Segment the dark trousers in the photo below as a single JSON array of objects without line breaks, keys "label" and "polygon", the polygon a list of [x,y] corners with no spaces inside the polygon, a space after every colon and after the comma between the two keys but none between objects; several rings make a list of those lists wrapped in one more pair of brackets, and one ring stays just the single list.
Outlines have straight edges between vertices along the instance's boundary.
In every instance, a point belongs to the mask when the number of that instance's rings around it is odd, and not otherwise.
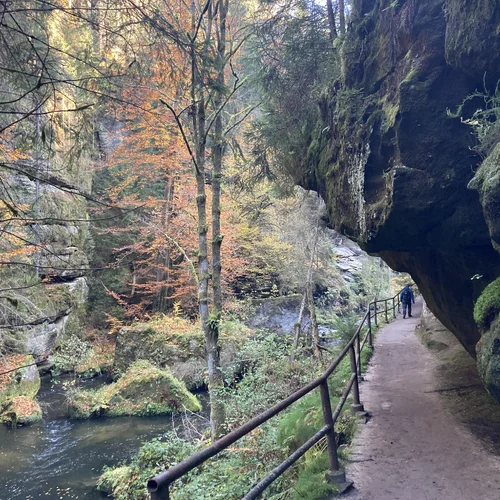
[{"label": "dark trousers", "polygon": [[407,307],[408,309],[408,316],[412,316],[412,306],[411,302],[407,303],[403,302],[402,304],[403,308],[403,317],[407,316],[406,315]]}]

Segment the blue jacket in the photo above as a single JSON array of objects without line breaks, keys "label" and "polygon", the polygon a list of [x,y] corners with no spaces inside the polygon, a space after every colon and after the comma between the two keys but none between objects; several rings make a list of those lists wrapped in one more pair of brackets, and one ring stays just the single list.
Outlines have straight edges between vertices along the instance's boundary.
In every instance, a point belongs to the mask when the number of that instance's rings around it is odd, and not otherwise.
[{"label": "blue jacket", "polygon": [[[408,303],[412,302],[415,303],[414,295],[411,289],[407,286],[406,285],[401,292],[400,297],[402,303]],[[409,291],[410,295],[408,296],[406,292]]]}]

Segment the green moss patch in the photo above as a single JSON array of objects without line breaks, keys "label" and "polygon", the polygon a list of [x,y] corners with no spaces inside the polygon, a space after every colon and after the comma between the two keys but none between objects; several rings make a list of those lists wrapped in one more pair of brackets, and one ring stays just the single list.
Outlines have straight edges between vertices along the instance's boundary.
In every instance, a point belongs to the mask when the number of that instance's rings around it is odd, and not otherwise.
[{"label": "green moss patch", "polygon": [[175,378],[169,368],[161,369],[144,360],[139,360],[132,365],[118,381],[95,391],[74,390],[69,395],[68,403],[70,416],[74,418],[88,418],[100,416],[147,415],[158,415],[167,414],[186,409],[192,411],[201,411],[201,406],[195,396],[188,392],[184,383]]},{"label": "green moss patch", "polygon": [[4,401],[0,407],[0,422],[14,427],[22,425],[28,425],[40,421],[42,418],[42,412],[40,407],[36,401],[26,396],[18,396],[5,401]]},{"label": "green moss patch", "polygon": [[477,301],[474,308],[474,318],[479,327],[487,330],[495,317],[500,311],[500,277],[495,280],[486,287]]},{"label": "green moss patch", "polygon": [[9,399],[19,396],[25,396],[29,398],[34,398],[40,389],[40,379],[37,367],[34,364],[34,356],[21,354],[4,357],[0,362],[0,372],[10,372],[0,376],[0,404]]}]

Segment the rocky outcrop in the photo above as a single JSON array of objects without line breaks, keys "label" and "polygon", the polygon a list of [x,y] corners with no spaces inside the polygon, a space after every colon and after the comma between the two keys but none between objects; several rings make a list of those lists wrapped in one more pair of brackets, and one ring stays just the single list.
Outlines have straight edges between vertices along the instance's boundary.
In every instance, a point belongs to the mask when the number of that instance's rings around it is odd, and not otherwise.
[{"label": "rocky outcrop", "polygon": [[90,391],[76,390],[70,393],[68,402],[70,416],[74,418],[88,418],[101,416],[150,415],[162,415],[186,409],[190,411],[201,411],[201,406],[195,396],[188,392],[184,383],[176,379],[168,368],[160,369],[145,360],[139,360],[132,364],[119,380],[96,391]]},{"label": "rocky outcrop", "polygon": [[469,188],[478,191],[486,223],[487,223],[493,247],[500,253],[500,150],[500,144],[498,144],[483,162],[479,168],[476,174],[469,184]]},{"label": "rocky outcrop", "polygon": [[[493,88],[500,76],[499,44],[500,6],[495,0],[399,0],[354,0],[352,8],[350,29],[342,43],[343,76],[320,102],[321,117],[311,137],[304,170],[297,173],[297,181],[321,194],[326,201],[332,226],[357,241],[369,253],[380,255],[393,269],[410,273],[421,291],[430,309],[473,356],[481,334],[473,318],[474,303],[485,286],[500,275],[500,256],[495,250],[498,246],[498,204],[500,189],[498,178],[498,150],[494,151],[471,181],[482,160],[473,150],[474,139],[468,126],[448,114],[447,109],[456,109],[470,93],[483,88],[486,72],[486,84]],[[471,111],[478,102],[470,101]]]},{"label": "rocky outcrop", "polygon": [[12,352],[29,353],[36,356],[50,354],[56,342],[65,332],[79,333],[85,313],[88,290],[85,276],[89,267],[89,256],[92,246],[87,219],[85,193],[89,192],[91,177],[85,171],[85,162],[60,166],[56,160],[50,169],[58,173],[50,174],[48,165],[43,165],[37,173],[28,165],[20,165],[14,169],[0,172],[10,187],[7,195],[16,207],[29,207],[24,216],[14,220],[11,229],[11,252],[16,244],[15,252],[4,260],[17,262],[13,266],[5,265],[0,268],[0,277],[4,290],[0,299],[2,331],[0,335],[0,352]]}]

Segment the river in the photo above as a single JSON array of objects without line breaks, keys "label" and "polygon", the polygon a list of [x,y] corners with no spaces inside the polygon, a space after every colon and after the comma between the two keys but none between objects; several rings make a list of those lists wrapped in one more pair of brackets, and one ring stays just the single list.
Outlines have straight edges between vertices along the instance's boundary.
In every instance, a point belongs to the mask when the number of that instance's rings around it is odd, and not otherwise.
[{"label": "river", "polygon": [[[0,500],[65,499],[87,500],[105,498],[95,488],[96,481],[104,466],[111,466],[127,460],[135,453],[143,442],[158,436],[174,428],[182,435],[185,431],[181,416],[103,418],[87,420],[70,420],[64,417],[65,407],[64,387],[60,381],[42,378],[42,386],[37,398],[44,412],[44,418],[40,423],[29,426],[12,429],[0,424]],[[202,429],[206,424],[205,414],[208,401],[203,393],[201,399],[205,409],[201,416],[195,416],[195,426]],[[89,384],[96,384],[95,380]]]}]

